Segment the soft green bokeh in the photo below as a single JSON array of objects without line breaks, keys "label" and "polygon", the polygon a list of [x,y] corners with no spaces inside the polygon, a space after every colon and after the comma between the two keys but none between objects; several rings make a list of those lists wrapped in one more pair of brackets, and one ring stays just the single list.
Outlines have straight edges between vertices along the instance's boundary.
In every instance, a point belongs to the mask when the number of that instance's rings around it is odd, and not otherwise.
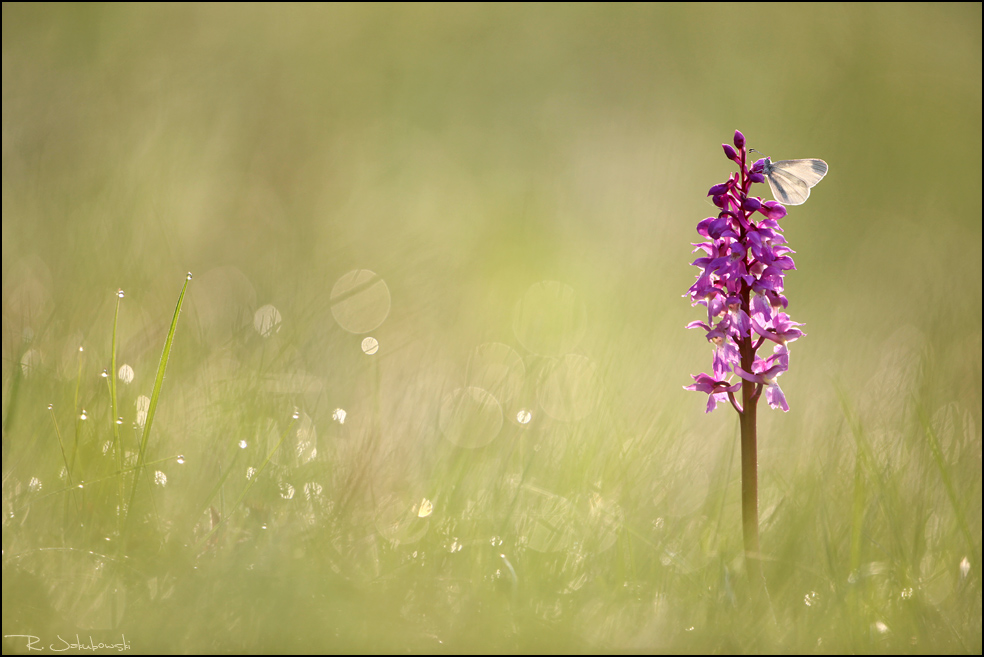
[{"label": "soft green bokeh", "polygon": [[[134,652],[450,651],[981,652],[981,5],[172,6],[3,4],[3,633],[130,642]],[[760,410],[760,508],[771,610],[748,603],[741,547],[736,415],[726,406],[704,415],[705,396],[681,390],[712,358],[702,334],[682,328],[702,314],[682,296],[693,281],[694,224],[714,211],[704,194],[732,170],[720,147],[736,130],[773,159],[823,157],[831,172],[783,222],[798,268],[786,278],[791,316],[806,327],[781,381],[791,412]],[[137,397],[150,394],[174,304],[187,271],[193,272],[148,448],[152,465],[141,475],[125,525],[116,512],[133,479],[118,476],[108,385],[117,288],[124,289],[115,350],[134,378],[117,384],[125,462],[132,465],[139,442]],[[69,493],[65,461],[86,489]],[[4,639],[4,652],[26,652],[24,640]],[[379,341],[376,354],[362,353],[366,336]],[[248,478],[285,435],[266,468]]]}]

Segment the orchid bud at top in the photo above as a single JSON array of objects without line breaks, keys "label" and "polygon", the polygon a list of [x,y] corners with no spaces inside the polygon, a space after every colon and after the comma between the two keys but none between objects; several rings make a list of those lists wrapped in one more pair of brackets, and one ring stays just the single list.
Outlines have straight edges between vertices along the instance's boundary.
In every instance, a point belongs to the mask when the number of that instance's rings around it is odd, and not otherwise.
[{"label": "orchid bud at top", "polygon": [[738,149],[742,149],[745,144],[745,139],[743,135],[740,131],[736,130],[734,136],[734,144]]}]

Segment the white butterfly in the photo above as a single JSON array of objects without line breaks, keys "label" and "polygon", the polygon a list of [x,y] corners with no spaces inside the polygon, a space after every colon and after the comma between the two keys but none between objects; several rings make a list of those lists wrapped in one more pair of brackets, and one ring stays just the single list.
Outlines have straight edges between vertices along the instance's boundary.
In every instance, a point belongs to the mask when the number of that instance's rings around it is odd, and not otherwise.
[{"label": "white butterfly", "polygon": [[770,158],[765,158],[765,165],[763,173],[767,178],[775,200],[785,205],[801,205],[810,197],[810,189],[817,184],[826,174],[829,166],[821,159],[802,159],[771,162]]}]

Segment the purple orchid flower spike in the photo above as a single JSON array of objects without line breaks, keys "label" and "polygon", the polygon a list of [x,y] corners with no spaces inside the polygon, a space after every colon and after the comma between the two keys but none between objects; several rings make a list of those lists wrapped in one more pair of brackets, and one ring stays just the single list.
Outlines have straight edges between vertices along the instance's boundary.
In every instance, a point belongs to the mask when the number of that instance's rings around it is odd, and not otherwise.
[{"label": "purple orchid flower spike", "polygon": [[[692,322],[687,328],[703,328],[707,339],[713,346],[713,380],[721,382],[729,375],[744,372],[753,378],[763,374],[754,367],[759,360],[756,353],[765,340],[783,346],[805,335],[785,312],[788,302],[783,294],[785,273],[794,270],[793,251],[786,245],[779,222],[786,214],[786,208],[777,201],[766,201],[749,193],[752,184],[766,182],[765,171],[768,163],[764,157],[749,165],[745,136],[736,130],[732,144],[721,145],[726,157],[736,163],[739,169],[725,181],[710,187],[708,194],[720,211],[716,217],[709,217],[698,223],[698,234],[706,240],[694,244],[694,250],[704,254],[692,262],[702,271],[688,293],[693,305],[703,305],[707,311],[707,322]],[[774,383],[742,377],[752,386],[748,398],[739,403],[734,394],[727,395],[740,415],[750,405],[754,406],[763,391],[776,399],[781,393],[772,392]],[[685,388],[715,396],[735,392],[731,385],[707,387],[706,383]],[[784,398],[778,407],[789,410]],[[716,407],[717,403],[708,405],[709,411]]]},{"label": "purple orchid flower spike", "polygon": [[[708,394],[706,412],[711,412],[726,399],[738,413],[741,425],[743,525],[747,561],[750,574],[764,585],[759,564],[757,507],[756,414],[757,403],[763,392],[770,407],[788,411],[789,405],[776,379],[789,370],[789,343],[806,335],[785,312],[789,302],[784,294],[784,276],[795,269],[792,250],[787,246],[779,223],[788,212],[782,203],[750,195],[751,185],[765,182],[775,168],[766,157],[750,163],[744,135],[736,130],[732,144],[722,144],[725,156],[739,167],[728,179],[709,188],[708,195],[720,212],[699,222],[696,230],[704,241],[693,244],[695,251],[703,254],[691,263],[701,270],[687,294],[693,305],[703,305],[707,312],[707,320],[691,322],[686,328],[702,328],[713,350],[712,373],[693,375],[694,382],[684,389]],[[766,342],[774,343],[773,353],[763,357],[757,353]]]}]

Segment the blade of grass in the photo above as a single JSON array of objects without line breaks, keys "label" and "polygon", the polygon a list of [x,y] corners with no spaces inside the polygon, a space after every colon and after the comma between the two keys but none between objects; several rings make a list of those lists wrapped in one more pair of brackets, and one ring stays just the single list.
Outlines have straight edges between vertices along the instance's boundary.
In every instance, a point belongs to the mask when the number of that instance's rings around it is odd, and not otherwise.
[{"label": "blade of grass", "polygon": [[117,292],[117,301],[113,324],[111,348],[111,366],[107,382],[109,390],[111,405],[111,419],[113,432],[114,446],[116,454],[118,477],[118,506],[117,510],[118,530],[122,534],[122,525],[125,513],[123,504],[125,495],[123,469],[123,450],[121,442],[118,419],[116,376],[116,364],[118,321],[122,299],[124,295],[121,288]]},{"label": "blade of grass", "polygon": [[189,271],[181,291],[176,305],[169,330],[163,348],[144,426],[131,490],[130,499],[127,505],[127,510],[131,509],[137,488],[138,481],[144,461],[149,437],[152,427],[162,387],[168,361],[182,305],[192,276]]}]

